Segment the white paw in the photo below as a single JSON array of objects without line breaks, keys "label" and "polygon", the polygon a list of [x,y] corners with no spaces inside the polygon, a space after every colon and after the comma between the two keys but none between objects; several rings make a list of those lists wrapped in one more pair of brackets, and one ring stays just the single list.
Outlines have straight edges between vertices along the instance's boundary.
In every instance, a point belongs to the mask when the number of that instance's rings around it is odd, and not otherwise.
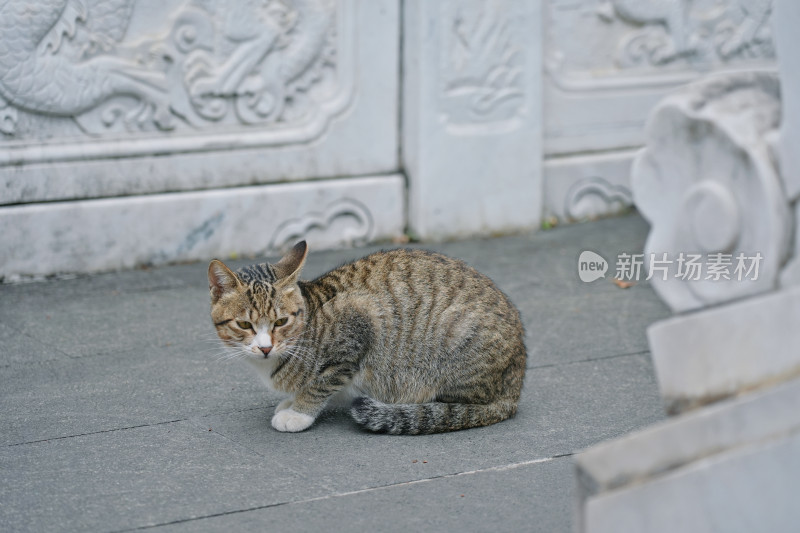
[{"label": "white paw", "polygon": [[277,412],[272,419],[272,426],[279,431],[284,432],[297,432],[302,431],[309,427],[315,420],[312,416],[297,412],[290,408]]},{"label": "white paw", "polygon": [[293,403],[293,399],[291,398],[287,398],[280,402],[276,407],[274,413],[276,414],[281,411],[282,411],[291,407]]}]

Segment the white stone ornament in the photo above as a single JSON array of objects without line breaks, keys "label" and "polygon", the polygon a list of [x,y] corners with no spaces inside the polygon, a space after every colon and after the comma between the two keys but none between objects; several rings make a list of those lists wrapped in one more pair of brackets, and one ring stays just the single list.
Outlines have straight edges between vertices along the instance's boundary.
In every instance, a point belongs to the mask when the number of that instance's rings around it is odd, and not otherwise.
[{"label": "white stone ornament", "polygon": [[761,256],[758,279],[706,279],[705,272],[699,281],[678,280],[678,263],[671,265],[667,281],[658,276],[651,279],[653,287],[674,312],[683,312],[762,293],[775,288],[780,270],[789,252],[791,220],[790,207],[765,139],[780,123],[780,96],[778,76],[768,73],[721,74],[686,87],[663,100],[653,112],[647,126],[647,147],[637,156],[632,169],[634,200],[639,210],[653,225],[645,248],[645,258],[666,253],[675,260],[680,253]]}]

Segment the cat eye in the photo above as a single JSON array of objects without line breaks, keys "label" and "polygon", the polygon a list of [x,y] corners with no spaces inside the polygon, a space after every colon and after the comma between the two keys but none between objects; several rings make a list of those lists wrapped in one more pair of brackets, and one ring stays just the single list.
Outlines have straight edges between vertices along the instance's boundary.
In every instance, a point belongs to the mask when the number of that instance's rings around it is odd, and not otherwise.
[{"label": "cat eye", "polygon": [[275,321],[274,325],[277,327],[279,327],[283,326],[288,322],[288,318],[286,316]]},{"label": "cat eye", "polygon": [[244,321],[237,321],[237,325],[242,329],[246,330],[248,329],[252,329],[252,325],[250,322]]}]

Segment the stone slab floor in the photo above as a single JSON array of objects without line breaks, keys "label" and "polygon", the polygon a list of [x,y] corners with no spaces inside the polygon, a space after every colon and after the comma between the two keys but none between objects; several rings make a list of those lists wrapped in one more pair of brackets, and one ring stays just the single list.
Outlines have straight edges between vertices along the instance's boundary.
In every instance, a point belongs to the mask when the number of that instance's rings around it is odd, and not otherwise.
[{"label": "stone slab floor", "polygon": [[[429,247],[463,259],[492,277],[520,308],[526,324],[529,362],[524,393],[517,417],[495,426],[432,436],[402,437],[369,434],[359,429],[344,412],[331,412],[301,434],[281,434],[268,423],[279,397],[266,391],[243,362],[222,362],[210,319],[205,263],[183,265],[0,287],[0,528],[4,531],[131,531],[184,532],[207,531],[570,531],[573,523],[574,489],[572,456],[581,449],[653,423],[664,417],[645,337],[645,327],[669,314],[646,282],[624,290],[607,279],[584,285],[577,276],[577,257],[584,248],[598,252],[614,263],[617,253],[641,251],[648,227],[637,214],[522,236],[457,242]],[[307,278],[378,248],[312,253],[305,268]]]}]

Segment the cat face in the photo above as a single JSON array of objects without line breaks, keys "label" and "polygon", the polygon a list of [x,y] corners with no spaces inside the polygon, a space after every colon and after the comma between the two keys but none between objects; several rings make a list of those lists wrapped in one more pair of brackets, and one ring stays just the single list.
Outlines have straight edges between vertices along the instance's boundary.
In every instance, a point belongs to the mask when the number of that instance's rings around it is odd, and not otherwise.
[{"label": "cat face", "polygon": [[301,242],[285,257],[274,265],[264,264],[247,267],[235,273],[218,260],[211,261],[208,272],[211,297],[211,315],[219,337],[227,346],[249,357],[263,359],[278,356],[293,346],[303,330],[305,314],[304,302],[297,282],[307,251],[306,242]]}]

